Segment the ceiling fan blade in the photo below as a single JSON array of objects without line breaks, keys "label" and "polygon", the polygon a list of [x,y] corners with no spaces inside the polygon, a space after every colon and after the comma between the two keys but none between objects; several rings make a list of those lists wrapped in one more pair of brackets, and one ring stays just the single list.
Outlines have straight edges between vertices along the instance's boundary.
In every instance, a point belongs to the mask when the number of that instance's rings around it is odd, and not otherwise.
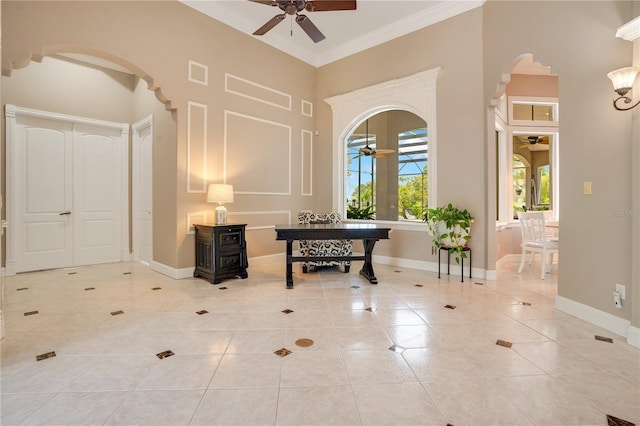
[{"label": "ceiling fan blade", "polygon": [[315,25],[311,21],[307,16],[303,15],[296,15],[296,21],[300,26],[315,43],[317,43],[325,39],[325,37]]},{"label": "ceiling fan blade", "polygon": [[254,2],[271,6],[278,6],[278,5],[277,1],[269,0],[248,0]]},{"label": "ceiling fan blade", "polygon": [[263,35],[274,27],[285,19],[286,15],[287,14],[280,14],[282,15],[277,15],[275,16],[261,27],[252,34],[254,35]]},{"label": "ceiling fan blade", "polygon": [[395,152],[395,150],[391,149],[377,149],[373,152],[380,155],[385,155],[390,154]]},{"label": "ceiling fan blade", "polygon": [[305,9],[310,12],[328,11],[349,10],[356,10],[356,0],[308,0],[305,5]]}]

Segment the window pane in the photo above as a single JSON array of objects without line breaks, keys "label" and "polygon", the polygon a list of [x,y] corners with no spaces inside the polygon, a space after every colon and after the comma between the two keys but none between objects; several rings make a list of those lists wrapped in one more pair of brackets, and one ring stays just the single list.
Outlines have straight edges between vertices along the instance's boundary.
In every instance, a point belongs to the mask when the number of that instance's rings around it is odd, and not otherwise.
[{"label": "window pane", "polygon": [[345,186],[347,218],[388,220],[397,221],[421,221],[428,204],[428,179],[427,175],[428,135],[426,124],[421,118],[410,112],[395,110],[391,110],[374,115],[360,124],[347,139],[347,165]]},{"label": "window pane", "polygon": [[513,103],[513,119],[524,121],[554,121],[553,112],[553,105],[534,104]]}]

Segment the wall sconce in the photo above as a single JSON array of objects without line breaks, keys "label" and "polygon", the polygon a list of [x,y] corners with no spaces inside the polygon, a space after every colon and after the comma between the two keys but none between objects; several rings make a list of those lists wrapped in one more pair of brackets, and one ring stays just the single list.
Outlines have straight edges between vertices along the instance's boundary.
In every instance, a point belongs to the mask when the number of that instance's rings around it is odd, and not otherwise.
[{"label": "wall sconce", "polygon": [[215,225],[223,225],[227,224],[227,210],[223,203],[231,203],[234,201],[233,186],[229,184],[210,184],[208,187],[207,198],[207,202],[213,203],[217,201],[218,205],[216,209],[216,218]]},{"label": "wall sconce", "polygon": [[634,105],[625,108],[618,106],[618,101],[622,100],[624,104],[628,104],[632,102],[632,99],[625,95],[632,89],[636,76],[640,71],[640,67],[625,67],[613,71],[607,74],[607,75],[612,81],[614,87],[614,91],[620,96],[613,101],[614,109],[621,111],[629,110],[639,105],[640,101],[636,102]]}]

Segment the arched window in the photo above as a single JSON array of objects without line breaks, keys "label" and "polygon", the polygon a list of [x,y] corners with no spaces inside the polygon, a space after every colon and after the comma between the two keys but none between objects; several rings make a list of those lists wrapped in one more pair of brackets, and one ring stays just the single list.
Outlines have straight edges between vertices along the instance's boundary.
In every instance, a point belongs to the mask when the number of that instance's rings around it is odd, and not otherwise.
[{"label": "arched window", "polygon": [[[354,205],[359,209],[367,208],[367,201],[376,214],[368,217],[396,223],[395,228],[413,229],[412,221],[422,221],[421,212],[430,204],[437,204],[436,166],[437,134],[435,114],[436,110],[436,81],[442,70],[438,67],[409,76],[381,83],[325,99],[332,106],[333,126],[333,209],[342,213],[344,217],[352,217],[347,208]],[[358,156],[366,146],[368,133],[370,149],[373,142],[377,149],[394,150],[383,158],[377,155],[367,163],[363,160],[366,155]],[[403,116],[409,124],[395,125],[388,129],[373,121],[390,122],[394,120],[393,115]],[[369,178],[372,193],[367,198],[362,184]],[[419,182],[420,190],[404,194],[406,187]],[[359,176],[360,183],[347,183],[351,179],[357,180]]]},{"label": "arched window", "polygon": [[400,110],[389,110],[368,117],[355,128],[352,134],[345,139],[346,173],[344,193],[347,197],[347,219],[373,219],[393,221],[421,221],[428,205],[428,133],[425,121],[413,113]]}]

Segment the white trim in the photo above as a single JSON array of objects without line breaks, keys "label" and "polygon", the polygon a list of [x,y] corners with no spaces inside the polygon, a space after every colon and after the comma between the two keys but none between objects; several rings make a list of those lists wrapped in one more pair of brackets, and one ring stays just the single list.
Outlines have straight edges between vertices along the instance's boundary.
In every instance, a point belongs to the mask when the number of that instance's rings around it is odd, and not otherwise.
[{"label": "white trim", "polygon": [[[133,181],[131,186],[132,190],[132,205],[131,209],[132,215],[132,259],[135,261],[140,261],[140,240],[141,226],[139,212],[140,199],[143,191],[139,167],[141,158],[140,141],[140,135],[143,130],[149,128],[153,153],[154,148],[153,143],[154,132],[153,127],[153,115],[151,114],[132,125],[132,150],[131,177]],[[153,193],[151,193],[151,208],[150,217],[153,224]],[[153,174],[153,162],[151,158],[150,166]],[[153,235],[151,236],[152,251],[153,253]],[[151,259],[154,257],[152,252],[151,254]],[[143,263],[148,264],[145,260]]]},{"label": "white trim", "polygon": [[26,117],[31,117],[52,120],[77,124],[90,125],[115,129],[119,129],[124,133],[129,133],[129,125],[126,123],[120,123],[70,115],[38,110],[16,106],[8,103],[5,107],[5,117],[14,117],[18,115]]},{"label": "white trim", "polygon": [[[313,132],[303,129],[301,136],[301,196],[313,196]],[[305,192],[305,174],[305,141],[309,146],[309,153],[308,176],[308,180],[309,192]],[[309,136],[305,140],[305,135]]]},{"label": "white trim", "polygon": [[[508,124],[512,126],[545,127],[559,127],[559,99],[554,97],[508,96]],[[513,108],[513,104],[542,105],[551,106],[553,113],[553,121],[516,120],[514,119]]]},{"label": "white trim", "polygon": [[629,326],[627,337],[627,343],[633,346],[640,348],[640,328],[632,326]]},{"label": "white trim", "polygon": [[640,38],[640,15],[632,20],[623,25],[618,28],[616,33],[616,37],[621,38],[628,41],[633,41],[638,38]]},{"label": "white trim", "polygon": [[616,316],[570,299],[557,295],[555,301],[555,305],[556,309],[596,325],[621,336],[627,337],[630,327],[630,321]]},{"label": "white trim", "polygon": [[[229,212],[228,216],[240,216],[263,215],[280,215],[282,214],[287,215],[287,224],[291,223],[291,210],[283,210],[281,211],[262,211],[240,212]],[[246,231],[250,231],[266,229],[275,229],[275,224],[273,225],[249,226],[246,227]]]},{"label": "white trim", "polygon": [[[188,60],[188,81],[206,86],[208,86],[208,66],[204,65],[192,60]],[[193,71],[196,67],[204,70],[204,80],[199,80],[193,77]]]},{"label": "white trim", "polygon": [[[373,262],[380,264],[401,267],[418,270],[436,273],[438,272],[438,262],[416,260],[377,255],[373,254],[372,258]],[[447,270],[446,260],[444,253],[440,268],[441,274],[441,279],[446,279],[447,276],[452,280],[460,282],[461,270],[461,266],[452,261],[450,265],[450,275],[447,275]],[[489,280],[488,276],[490,271],[480,268],[472,267],[472,278],[469,278],[468,262],[465,262],[464,271],[464,283],[472,282],[473,280],[480,279]]]},{"label": "white trim", "polygon": [[154,261],[150,265],[151,269],[164,275],[174,279],[182,279],[189,278],[193,277],[195,267],[181,268],[180,269],[174,268],[158,262]]},{"label": "white trim", "polygon": [[[187,235],[191,234],[195,234],[195,229],[194,224],[207,224],[207,212],[196,212],[194,213],[187,213],[186,218],[186,231]],[[198,217],[202,217],[202,221],[193,221],[193,219]]]},{"label": "white trim", "polygon": [[[248,263],[249,261],[250,266],[256,266],[267,265],[271,264],[274,260],[277,261],[281,261],[282,263],[286,262],[286,255],[283,253],[279,253],[275,254],[267,255],[248,258]],[[282,275],[284,280],[284,269]]]},{"label": "white trim", "polygon": [[270,192],[248,191],[241,191],[234,189],[234,194],[261,195],[291,195],[292,179],[292,166],[291,162],[292,156],[292,127],[289,125],[265,119],[250,115],[228,110],[224,110],[224,114],[223,157],[223,179],[224,183],[229,183],[227,180],[227,157],[228,135],[228,116],[231,115],[248,119],[281,127],[288,130],[288,157],[287,161],[288,169],[288,187],[287,192]]},{"label": "white trim", "polygon": [[[289,111],[292,109],[292,96],[289,94],[258,83],[247,79],[242,78],[227,72],[225,75],[225,92],[230,93],[249,99],[279,108]],[[285,98],[286,104],[281,105],[267,100],[229,89],[229,78],[237,80],[266,91],[281,95]]]},{"label": "white trim", "polygon": [[302,99],[301,104],[301,115],[309,117],[313,117],[313,103],[305,100],[306,99]]},{"label": "white trim", "polygon": [[[207,189],[207,143],[208,145],[207,126],[208,117],[207,110],[207,105],[198,103],[189,100],[187,103],[187,181],[187,193],[206,193]],[[191,113],[192,107],[197,107],[203,109],[203,151],[196,156],[202,159],[202,189],[191,189],[191,157],[192,153],[191,142]]]},{"label": "white trim", "polygon": [[333,193],[332,208],[346,217],[345,174],[346,167],[345,140],[362,121],[373,114],[393,109],[407,110],[417,115],[426,121],[428,130],[428,149],[430,161],[428,169],[429,175],[429,205],[437,205],[437,159],[436,82],[442,71],[442,67],[437,67],[402,78],[385,82],[360,89],[344,94],[324,99],[332,107],[333,125],[333,135],[332,139],[333,153]]}]

